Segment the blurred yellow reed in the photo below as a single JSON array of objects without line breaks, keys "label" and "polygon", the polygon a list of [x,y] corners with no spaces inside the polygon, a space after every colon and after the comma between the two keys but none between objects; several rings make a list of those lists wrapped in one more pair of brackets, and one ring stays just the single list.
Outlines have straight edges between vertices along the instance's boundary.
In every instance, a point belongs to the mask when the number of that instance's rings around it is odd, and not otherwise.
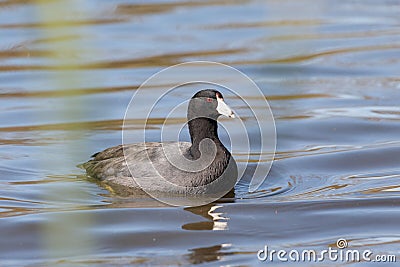
[{"label": "blurred yellow reed", "polygon": [[[53,88],[83,88],[83,77],[79,70],[80,60],[80,54],[84,48],[79,38],[69,39],[65,36],[78,36],[81,32],[83,38],[87,36],[82,33],[82,26],[77,23],[67,23],[72,21],[81,20],[85,15],[83,9],[77,6],[85,1],[57,0],[37,0],[34,2],[37,12],[38,20],[41,26],[40,33],[46,40],[50,40],[47,44],[51,55],[50,64],[53,69],[48,73],[53,76],[51,80],[55,83]],[[49,213],[43,230],[44,236],[44,244],[49,258],[56,260],[65,259],[72,256],[77,257],[90,254],[93,241],[91,234],[82,230],[90,228],[92,221],[87,212],[76,212],[77,204],[65,202],[77,199],[82,200],[82,196],[90,194],[82,193],[82,189],[78,188],[78,182],[65,182],[63,188],[51,188],[52,192],[47,193],[49,203],[57,203],[57,212]],[[83,140],[83,130],[77,130],[75,124],[65,123],[65,129],[60,134],[60,140],[76,140],[66,148],[65,155],[47,155],[41,162],[46,166],[53,164],[52,170],[61,170],[70,168],[78,163],[79,154],[86,150],[78,140]],[[82,110],[83,102],[80,97],[72,97],[67,95],[60,97],[63,105],[55,115],[60,122],[79,120],[82,116]],[[73,131],[67,127],[74,127]]]}]

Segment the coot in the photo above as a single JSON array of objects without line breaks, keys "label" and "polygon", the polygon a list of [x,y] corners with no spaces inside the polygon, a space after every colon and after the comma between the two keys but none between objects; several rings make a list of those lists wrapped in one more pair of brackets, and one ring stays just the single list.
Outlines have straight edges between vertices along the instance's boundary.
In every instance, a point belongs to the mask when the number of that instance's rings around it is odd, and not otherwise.
[{"label": "coot", "polygon": [[93,155],[91,160],[82,164],[88,175],[100,181],[119,194],[128,194],[138,190],[191,194],[223,194],[232,189],[237,180],[237,166],[231,154],[219,139],[217,131],[218,126],[217,119],[221,114],[231,118],[235,117],[233,112],[224,101],[222,94],[218,91],[211,89],[206,89],[196,93],[189,102],[187,114],[188,124],[191,142],[151,142],[121,145],[106,149]]}]

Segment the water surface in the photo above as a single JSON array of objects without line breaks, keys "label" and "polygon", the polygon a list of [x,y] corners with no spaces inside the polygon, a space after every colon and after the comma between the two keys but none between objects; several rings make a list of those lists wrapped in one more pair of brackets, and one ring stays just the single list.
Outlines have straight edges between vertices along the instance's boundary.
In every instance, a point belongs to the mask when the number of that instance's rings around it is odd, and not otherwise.
[{"label": "water surface", "polygon": [[[273,249],[310,249],[321,250],[336,246],[336,239],[345,238],[350,248],[369,249],[375,254],[395,254],[399,262],[400,182],[400,106],[400,3],[396,1],[246,1],[107,1],[0,1],[0,222],[0,266],[92,266],[158,265],[249,266],[269,264],[257,260],[257,251],[267,245]],[[123,116],[132,94],[147,78],[165,67],[190,60],[208,60],[222,62],[238,68],[257,83],[270,103],[277,127],[277,152],[271,172],[258,192],[248,193],[248,181],[241,181],[235,188],[235,195],[202,207],[193,208],[169,207],[149,198],[125,198],[117,196],[88,179],[76,165],[87,160],[92,153],[120,143]],[[163,116],[155,116],[149,122],[151,140],[162,128]],[[140,126],[146,118],[145,113],[129,131],[140,134]],[[185,114],[167,127],[181,127]],[[161,88],[152,88],[147,94],[156,94]],[[346,263],[325,261],[327,265],[341,265]],[[240,161],[243,150],[233,155]],[[237,109],[235,99],[226,99]]]}]

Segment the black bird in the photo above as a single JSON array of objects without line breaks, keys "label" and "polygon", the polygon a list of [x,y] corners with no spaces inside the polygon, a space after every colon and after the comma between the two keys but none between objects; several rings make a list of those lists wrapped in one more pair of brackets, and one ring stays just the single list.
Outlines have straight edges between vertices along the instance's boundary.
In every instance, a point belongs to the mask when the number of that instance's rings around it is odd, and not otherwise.
[{"label": "black bird", "polygon": [[88,175],[102,182],[119,194],[129,194],[138,189],[170,193],[199,194],[218,194],[222,192],[226,193],[233,188],[237,180],[237,168],[235,160],[219,139],[217,130],[218,126],[217,119],[221,114],[232,118],[236,117],[233,112],[224,101],[222,94],[216,90],[206,89],[196,93],[190,100],[187,113],[188,126],[192,142],[149,142],[115,146],[93,155],[91,160],[82,165]]}]

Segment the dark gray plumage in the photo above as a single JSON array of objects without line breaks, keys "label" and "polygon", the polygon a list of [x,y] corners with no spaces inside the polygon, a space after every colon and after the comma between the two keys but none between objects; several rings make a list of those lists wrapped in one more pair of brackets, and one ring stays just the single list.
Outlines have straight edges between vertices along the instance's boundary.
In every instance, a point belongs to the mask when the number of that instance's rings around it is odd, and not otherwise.
[{"label": "dark gray plumage", "polygon": [[[224,102],[222,94],[214,90],[202,90],[195,94],[190,101],[188,109],[188,125],[192,143],[186,142],[157,142],[141,143],[115,146],[93,155],[91,160],[82,164],[88,175],[111,187],[115,191],[120,194],[129,194],[141,189],[160,192],[192,194],[216,194],[229,191],[237,181],[237,168],[234,159],[218,138],[216,119],[221,115],[234,117],[233,113]],[[182,165],[171,164],[171,160]]]}]

